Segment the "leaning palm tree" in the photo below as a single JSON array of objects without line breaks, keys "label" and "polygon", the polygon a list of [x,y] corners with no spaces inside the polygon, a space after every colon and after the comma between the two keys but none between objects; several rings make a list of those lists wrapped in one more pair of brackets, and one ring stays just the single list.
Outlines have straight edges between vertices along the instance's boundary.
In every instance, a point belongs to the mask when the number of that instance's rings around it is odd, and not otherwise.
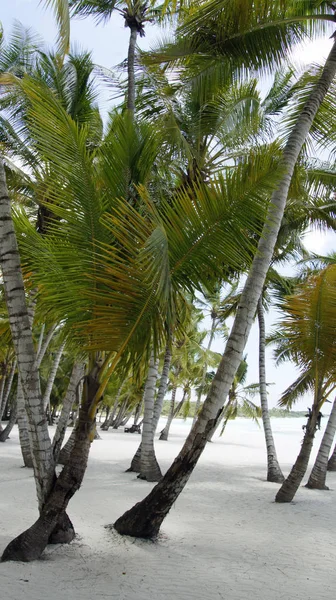
[{"label": "leaning palm tree", "polygon": [[[40,505],[40,516],[33,526],[10,543],[3,555],[4,559],[31,560],[39,556],[56,528],[58,540],[64,539],[59,528],[71,529],[64,521],[68,502],[80,485],[84,475],[93,434],[97,407],[110,376],[118,366],[126,372],[130,365],[139,365],[152,344],[153,335],[156,349],[165,346],[167,333],[175,323],[186,290],[210,288],[228,266],[233,270],[245,269],[250,260],[254,237],[246,236],[246,231],[259,232],[266,199],[277,179],[273,158],[262,148],[220,177],[206,185],[195,186],[193,196],[182,190],[166,202],[154,203],[148,189],[161,138],[151,125],[137,124],[126,114],[113,114],[104,140],[93,148],[87,145],[90,123],[79,125],[71,116],[51,88],[35,78],[25,77],[14,81],[27,100],[27,127],[37,157],[41,155],[45,164],[51,165],[48,192],[43,202],[55,217],[43,236],[39,234],[24,207],[14,212],[20,249],[24,260],[24,275],[39,292],[39,309],[41,317],[48,315],[52,322],[62,322],[64,330],[89,355],[73,449],[68,462],[57,478],[39,387],[31,329],[27,314],[22,280],[11,283],[7,277],[8,242],[15,239],[3,167],[1,173],[1,256],[9,310],[12,292],[20,294],[21,309],[16,317],[11,311],[10,320],[18,358],[18,367],[26,400],[28,418],[33,438],[33,460]],[[136,210],[128,200],[130,179],[134,184],[142,210]],[[29,357],[21,356],[24,335],[27,339]],[[20,278],[20,266],[16,261],[15,274]],[[18,252],[13,244],[13,257],[18,261]]]},{"label": "leaning palm tree", "polygon": [[316,457],[314,465],[309,477],[306,487],[310,489],[329,489],[326,485],[326,479],[328,467],[328,461],[329,455],[335,435],[336,429],[336,399],[334,401],[324,434]]},{"label": "leaning palm tree", "polygon": [[276,495],[276,502],[291,502],[305,474],[312,448],[320,411],[329,394],[335,389],[335,350],[334,346],[336,298],[335,287],[336,269],[335,265],[331,265],[312,277],[299,287],[297,294],[289,297],[284,304],[286,317],[282,322],[282,329],[279,335],[278,353],[280,358],[290,357],[301,367],[301,373],[298,378],[283,394],[280,403],[289,407],[297,397],[309,390],[313,391],[314,396],[307,423],[301,449],[293,468]]},{"label": "leaning palm tree", "polygon": [[[179,455],[165,475],[148,496],[116,521],[115,527],[120,533],[143,537],[151,537],[157,534],[162,522],[187,482],[206,444],[209,434],[216,427],[222,411],[223,401],[226,397],[241,359],[272,257],[285,207],[289,188],[295,166],[316,115],[336,74],[336,43],[334,43],[319,79],[309,96],[301,111],[284,148],[282,158],[283,173],[278,182],[277,188],[272,194],[262,234],[244,287],[234,323],[223,357],[202,410]],[[223,9],[222,3],[213,2],[206,4],[200,15],[196,13],[189,24],[190,38],[183,37],[184,46],[191,46],[196,50],[207,45],[209,63],[217,61],[219,56],[229,58],[240,53],[243,43],[244,53],[239,55],[245,66],[269,64],[278,58],[301,27],[294,19],[304,27],[303,16],[307,15],[307,3],[298,3],[299,9],[295,15],[292,3],[284,7],[290,10],[289,20],[284,23],[284,12],[276,2],[271,10],[269,4],[259,3],[257,8],[254,1],[242,16],[240,2],[232,6],[238,10],[234,18]],[[238,32],[247,31],[243,41],[232,29],[243,19],[244,23]],[[333,10],[325,2],[322,11],[330,20],[334,20]],[[274,24],[270,30],[272,20],[283,23],[278,30]],[[264,40],[271,41],[275,42],[268,47]],[[214,47],[214,31],[218,33]],[[315,4],[310,17],[314,18]],[[253,41],[263,42],[254,46]]]}]

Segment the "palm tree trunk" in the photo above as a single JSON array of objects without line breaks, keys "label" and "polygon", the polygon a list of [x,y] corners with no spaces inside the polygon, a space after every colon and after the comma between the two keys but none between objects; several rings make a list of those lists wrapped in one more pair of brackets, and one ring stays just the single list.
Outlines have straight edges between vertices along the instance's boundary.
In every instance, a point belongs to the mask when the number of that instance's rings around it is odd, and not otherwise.
[{"label": "palm tree trunk", "polygon": [[305,487],[312,489],[319,489],[326,490],[330,489],[326,485],[326,480],[329,454],[335,436],[336,426],[336,398],[335,398],[331,412],[328,421],[320,446],[315,462],[308,481]]},{"label": "palm tree trunk", "polygon": [[36,358],[32,333],[27,307],[19,254],[11,212],[10,201],[7,188],[3,161],[0,156],[0,261],[12,339],[16,354],[19,375],[26,404],[29,427],[29,433],[32,445],[32,453],[35,481],[39,505],[42,506],[49,492],[54,476],[54,467],[49,434],[41,397],[39,374],[35,362]]},{"label": "palm tree trunk", "polygon": [[267,391],[266,382],[266,366],[265,355],[266,337],[264,312],[261,295],[258,301],[257,314],[258,312],[259,334],[259,377],[260,399],[261,405],[263,426],[267,452],[267,481],[281,483],[285,480],[278,462],[274,440],[271,426],[271,422],[268,409]]},{"label": "palm tree trunk", "polygon": [[154,422],[153,424],[154,406],[155,389],[158,373],[158,360],[154,360],[154,355],[152,354],[150,361],[147,379],[144,394],[144,416],[142,433],[141,448],[140,469],[139,478],[149,481],[158,481],[162,476],[162,474],[155,455],[154,444]]},{"label": "palm tree trunk", "polygon": [[3,373],[2,378],[0,384],[0,433],[2,428],[1,426],[1,422],[3,413],[5,407],[4,400],[4,393],[6,381],[6,363],[3,363]]},{"label": "palm tree trunk", "polygon": [[169,342],[167,344],[165,351],[163,367],[161,375],[159,387],[157,397],[155,402],[153,418],[153,434],[155,434],[162,410],[165,396],[167,391],[168,383],[168,379],[171,361],[172,354]]},{"label": "palm tree trunk", "polygon": [[119,387],[119,388],[116,395],[114,403],[113,408],[109,415],[106,419],[104,423],[102,424],[101,429],[107,432],[109,428],[113,423],[118,408],[120,395],[122,390],[123,384]]},{"label": "palm tree trunk", "polygon": [[5,442],[8,438],[15,424],[17,417],[17,399],[15,398],[12,403],[9,420],[6,426],[0,433],[0,442]]},{"label": "palm tree trunk", "polygon": [[[141,441],[137,450],[132,459],[130,467],[125,471],[139,473],[139,478],[150,480],[146,477],[156,476],[158,478],[151,481],[157,481],[162,475],[156,459],[154,447],[154,436],[155,432],[154,425],[154,401],[155,387],[158,369],[158,362],[155,363],[152,355],[150,362],[147,378],[143,395],[142,402],[144,405],[144,414],[142,436]],[[143,445],[144,439],[146,444]]]},{"label": "palm tree trunk", "polygon": [[50,328],[50,329],[43,342],[40,348],[40,344],[38,350],[36,360],[36,364],[37,368],[39,368],[47,350],[56,330],[56,325],[55,325]]},{"label": "palm tree trunk", "polygon": [[14,360],[12,364],[11,370],[8,377],[6,382],[6,386],[4,388],[1,406],[0,413],[0,424],[5,409],[8,401],[9,395],[11,390],[14,377],[16,368],[16,360]]},{"label": "palm tree trunk", "polygon": [[336,443],[332,454],[328,462],[328,466],[327,470],[330,471],[336,471]]},{"label": "palm tree trunk", "polygon": [[164,428],[161,432],[160,435],[159,440],[167,441],[171,424],[174,417],[175,401],[177,389],[177,385],[176,387],[175,385],[172,391],[172,395],[170,405],[170,409],[166,424]]},{"label": "palm tree trunk", "polygon": [[[160,381],[157,397],[155,402],[153,418],[153,443],[157,427],[161,414],[163,406],[164,398],[167,390],[168,384],[168,378],[172,355],[171,350],[169,342],[166,347],[163,366]],[[139,473],[141,469],[140,463],[141,459],[141,442],[132,460],[130,468],[126,471],[133,471]],[[138,406],[142,406],[143,402],[143,398]],[[137,424],[138,420],[134,419],[134,424]]]},{"label": "palm tree trunk", "polygon": [[[207,371],[207,361],[206,359],[203,369],[202,378],[199,391],[197,397],[195,406],[195,410],[192,425],[193,427],[196,422],[201,402],[201,399],[203,392]],[[214,338],[216,325],[216,317],[212,316],[212,321],[209,340],[208,342],[207,351],[211,350],[211,346]]]},{"label": "palm tree trunk", "polygon": [[56,376],[57,372],[65,346],[65,342],[63,342],[59,348],[54,359],[52,366],[50,370],[46,386],[43,397],[43,401],[44,411],[49,406],[49,419],[50,417],[50,398],[52,389]]},{"label": "palm tree trunk", "polygon": [[66,465],[68,462],[72,451],[74,447],[76,436],[76,431],[78,420],[79,419],[77,419],[70,435],[66,443],[60,451],[58,456],[57,463],[58,464]]},{"label": "palm tree trunk", "polygon": [[131,114],[134,114],[135,108],[135,52],[137,37],[137,31],[136,27],[132,26],[130,28],[130,33],[127,64],[128,77],[127,98],[127,108]]},{"label": "palm tree trunk", "polygon": [[122,422],[127,411],[127,408],[130,397],[128,395],[124,400],[119,408],[119,410],[115,419],[112,425],[113,429],[118,429]]},{"label": "palm tree trunk", "polygon": [[136,407],[134,416],[133,425],[137,425],[140,418],[143,404],[143,397],[140,402],[139,401]]},{"label": "palm tree trunk", "polygon": [[230,389],[243,354],[269,267],[283,216],[290,184],[297,159],[311,127],[316,114],[328,90],[336,72],[336,41],[335,41],[320,78],[301,112],[284,148],[282,161],[284,169],[277,188],[273,193],[269,205],[266,219],[259,242],[241,297],[234,322],[223,356],[200,414],[181,451],[165,475],[146,498],[124,514],[115,523],[116,530],[120,533],[140,537],[152,537],[158,534],[162,522],[186,484],[206,444],[208,437],[217,424],[222,412],[222,407]]},{"label": "palm tree trunk", "polygon": [[84,375],[84,363],[75,362],[72,370],[66,394],[64,399],[61,413],[54,436],[52,443],[52,449],[55,463],[57,463],[59,456],[70,414],[73,405],[76,399],[76,391],[80,381]]},{"label": "palm tree trunk", "polygon": [[[50,491],[42,508],[38,520],[29,528],[12,541],[6,548],[2,556],[2,561],[12,560],[28,562],[39,558],[48,543],[64,543],[73,539],[73,531],[66,528],[68,521],[65,511],[69,501],[81,485],[87,465],[90,447],[95,432],[95,415],[90,415],[92,402],[95,397],[99,387],[98,372],[92,371],[85,379],[81,404],[77,424],[75,441],[69,460],[62,470],[58,478],[54,477]],[[62,529],[59,528],[59,523],[63,525]]]},{"label": "palm tree trunk", "polygon": [[314,403],[307,424],[300,451],[295,463],[292,468],[290,473],[283,483],[275,497],[275,501],[279,503],[287,503],[292,501],[302,481],[307,469],[315,436],[318,412],[319,412],[318,403]]},{"label": "palm tree trunk", "polygon": [[17,391],[17,419],[19,434],[20,447],[24,466],[27,468],[33,468],[33,460],[31,450],[31,443],[29,435],[28,423],[26,411],[25,406],[25,401],[22,388],[21,382],[18,376]]}]

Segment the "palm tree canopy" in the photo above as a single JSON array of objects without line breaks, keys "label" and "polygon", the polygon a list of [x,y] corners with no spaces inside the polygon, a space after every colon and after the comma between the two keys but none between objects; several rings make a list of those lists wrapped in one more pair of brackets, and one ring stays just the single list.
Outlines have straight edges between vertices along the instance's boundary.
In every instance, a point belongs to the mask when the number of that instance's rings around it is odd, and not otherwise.
[{"label": "palm tree canopy", "polygon": [[336,348],[336,265],[330,265],[317,274],[313,275],[298,287],[295,294],[286,298],[282,305],[286,317],[281,322],[281,330],[271,338],[277,345],[276,355],[278,362],[291,359],[299,366],[301,373],[297,380],[284,392],[280,401],[280,405],[291,405],[301,395],[310,389],[314,389],[315,403],[323,402],[336,384],[335,360]]}]

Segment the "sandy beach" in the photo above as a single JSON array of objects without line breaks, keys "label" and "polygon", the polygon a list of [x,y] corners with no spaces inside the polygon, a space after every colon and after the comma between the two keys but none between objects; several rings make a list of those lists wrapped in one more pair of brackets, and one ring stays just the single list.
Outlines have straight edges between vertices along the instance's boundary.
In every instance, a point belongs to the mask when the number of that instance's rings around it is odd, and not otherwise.
[{"label": "sandy beach", "polygon": [[[164,522],[160,539],[155,543],[121,537],[105,527],[148,493],[152,485],[125,471],[141,437],[117,431],[102,432],[102,440],[94,442],[83,486],[70,503],[69,513],[78,535],[70,546],[49,546],[40,561],[32,563],[7,563],[0,565],[0,590],[6,600],[104,600],[172,600],[196,599],[205,600],[332,600],[335,596],[336,472],[328,475],[329,492],[300,488],[293,504],[276,506],[274,498],[278,485],[265,482],[265,452],[262,428],[243,418],[229,423],[224,436],[208,445],[188,485]],[[16,427],[9,441],[1,445],[0,546],[1,552],[11,538],[33,523],[38,514],[32,472],[22,468]],[[301,419],[272,419],[280,463],[286,475],[296,457],[302,436]],[[164,471],[178,452],[190,425],[181,421],[173,423],[170,441],[156,443],[157,455],[161,466]],[[317,433],[315,444],[316,451],[323,431]]]}]

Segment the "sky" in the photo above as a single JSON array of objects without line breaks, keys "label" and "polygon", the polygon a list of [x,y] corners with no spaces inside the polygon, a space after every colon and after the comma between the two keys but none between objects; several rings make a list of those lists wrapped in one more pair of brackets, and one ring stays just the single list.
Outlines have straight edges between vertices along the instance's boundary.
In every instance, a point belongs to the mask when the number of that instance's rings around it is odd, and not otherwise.
[{"label": "sky", "polygon": [[[91,19],[77,19],[72,21],[71,28],[71,41],[73,45],[80,49],[92,51],[93,61],[97,64],[111,69],[127,57],[128,32],[125,28],[122,17],[116,13],[107,25],[98,25]],[[0,17],[6,37],[9,33],[15,20],[19,20],[25,27],[30,27],[41,36],[46,43],[51,46],[55,41],[57,30],[52,12],[43,8],[39,0],[0,0]],[[269,406],[276,406],[280,396],[286,387],[296,379],[298,372],[293,364],[287,363],[277,368],[272,359],[272,350],[267,350],[267,381],[272,384],[269,388]],[[295,63],[303,66],[311,62],[321,62],[327,55],[332,43],[330,39],[323,39],[304,44],[293,52],[293,59]],[[317,253],[324,254],[336,250],[336,235],[331,233],[325,233],[318,231],[310,231],[305,235],[305,244],[308,249]],[[248,374],[248,383],[258,382],[258,327],[254,324],[246,349],[249,367]],[[143,49],[151,49],[160,37],[166,34],[157,27],[149,25],[146,28],[146,37],[139,40],[139,46]],[[275,327],[279,315],[273,310],[266,317],[266,323],[268,332]],[[111,104],[110,91],[105,91],[102,95],[100,103],[102,109],[105,113]],[[215,339],[213,349],[221,353],[224,348],[224,342],[220,339]],[[309,398],[305,398],[295,406],[300,410],[304,409],[308,406]],[[209,322],[205,320],[206,327]]]}]

